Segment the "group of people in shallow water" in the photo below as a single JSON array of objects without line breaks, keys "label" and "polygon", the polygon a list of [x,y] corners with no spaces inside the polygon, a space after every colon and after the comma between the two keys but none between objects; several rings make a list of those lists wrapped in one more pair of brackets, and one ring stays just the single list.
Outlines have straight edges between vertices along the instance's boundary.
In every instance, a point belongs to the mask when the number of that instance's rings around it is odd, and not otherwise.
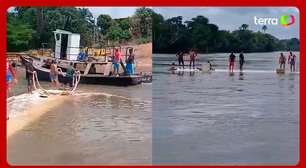
[{"label": "group of people in shallow water", "polygon": [[[25,69],[26,75],[27,85],[28,93],[32,93],[33,89],[33,83],[35,82],[33,76],[34,72],[33,61],[31,58],[25,65]],[[52,60],[50,65],[50,69],[49,76],[51,83],[51,87],[58,88],[60,85],[58,78],[58,76],[61,72],[59,69],[55,60]],[[66,74],[64,78],[63,84],[62,86],[64,87],[68,85],[69,87],[73,87],[73,78],[75,71],[75,67],[72,62],[67,66],[66,70]]]},{"label": "group of people in shallow water", "polygon": [[296,70],[296,66],[295,68],[296,62],[296,55],[291,52],[290,53],[289,51],[288,60],[286,58],[286,56],[282,53],[280,53],[279,59],[279,63],[280,69],[285,70],[286,61],[286,59],[289,65],[290,65],[290,70],[291,72],[295,72]]},{"label": "group of people in shallow water", "polygon": [[[288,60],[286,57],[283,53],[280,53],[279,60],[279,65],[281,70],[285,71],[285,70],[286,60],[290,66],[290,70],[291,72],[295,72],[296,70],[296,66],[295,68],[296,62],[296,55],[294,54],[290,51],[288,56]],[[229,55],[228,59],[228,62],[229,72],[234,72],[235,67],[236,57],[234,53],[233,52]],[[191,69],[191,67],[195,68],[195,61],[197,57],[197,52],[193,49],[192,48],[189,52],[190,60],[189,66]],[[179,51],[176,55],[176,56],[178,60],[179,66],[185,66],[184,61],[184,56],[189,53],[188,52],[186,53],[182,51]],[[244,53],[242,50],[239,54],[239,67],[240,71],[243,71],[244,66],[245,62],[245,58]],[[209,69],[211,70],[213,69],[210,61],[207,61],[210,67]],[[176,64],[172,63],[173,66]],[[177,69],[175,68],[173,67],[173,69]]]},{"label": "group of people in shallow water", "polygon": [[[195,62],[197,57],[197,53],[194,48],[189,51],[190,60],[189,65],[190,69],[191,67],[195,68]],[[184,69],[185,67],[184,60],[184,56],[189,52],[185,53],[182,51],[181,51],[177,53],[176,56],[178,60],[179,66],[183,66]],[[232,52],[229,57],[229,69],[232,73],[233,72],[235,63],[235,59],[236,57]],[[243,66],[245,62],[244,55],[242,51],[239,55],[239,63],[241,72],[243,70]],[[207,62],[209,65],[209,69],[212,70],[212,66],[210,61],[207,61]]]},{"label": "group of people in shallow water", "polygon": [[176,55],[176,56],[178,60],[179,66],[183,66],[184,69],[185,67],[184,60],[184,56],[187,54],[189,54],[190,59],[189,62],[189,66],[191,69],[191,65],[194,69],[195,67],[195,62],[197,57],[197,53],[195,49],[191,49],[190,51],[186,53],[182,51],[179,51]]},{"label": "group of people in shallow water", "polygon": [[[291,72],[295,72],[296,70],[295,66],[296,62],[296,55],[294,54],[290,51],[289,53],[288,60],[289,61],[287,61],[290,66],[290,70]],[[285,71],[286,60],[287,60],[285,55],[281,52],[279,58],[279,65],[281,70]],[[229,71],[232,72],[233,72],[234,68],[235,58],[236,57],[232,52],[229,56]],[[239,55],[239,68],[241,72],[243,70],[243,66],[245,62],[245,60],[243,52],[242,51]]]},{"label": "group of people in shallow water", "polygon": [[[235,63],[236,56],[235,56],[233,52],[229,55],[228,63],[229,61],[229,71],[232,72],[234,71]],[[239,57],[239,68],[241,72],[243,70],[243,66],[245,62],[244,53],[242,52],[244,51],[240,52]]]}]

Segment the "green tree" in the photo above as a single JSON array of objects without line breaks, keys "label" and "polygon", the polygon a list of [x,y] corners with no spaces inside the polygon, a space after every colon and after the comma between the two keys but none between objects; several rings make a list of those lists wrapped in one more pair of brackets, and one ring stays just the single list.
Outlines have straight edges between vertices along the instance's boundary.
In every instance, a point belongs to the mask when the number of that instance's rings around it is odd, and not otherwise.
[{"label": "green tree", "polygon": [[214,50],[210,47],[213,46],[216,42],[216,36],[218,31],[218,27],[216,25],[212,24],[210,24],[208,18],[207,18],[203,16],[198,16],[196,17],[191,19],[191,21],[187,21],[187,27],[191,35],[192,47],[197,49],[199,51],[205,52],[209,52],[209,50]]},{"label": "green tree", "polygon": [[153,11],[151,18],[152,16],[152,23],[153,21],[152,28],[152,38],[154,42],[153,48],[153,52],[154,51],[158,50],[161,46],[159,46],[163,43],[161,43],[163,31],[164,26],[162,26],[164,23],[164,19],[162,15],[157,13]]},{"label": "green tree", "polygon": [[268,29],[266,25],[265,24],[262,28],[263,32],[265,33],[267,29]]},{"label": "green tree", "polygon": [[112,41],[114,43],[121,43],[121,42],[129,40],[131,37],[131,35],[129,31],[127,30],[122,30],[120,26],[115,25],[109,28],[111,29],[109,30],[106,35],[107,39]]},{"label": "green tree", "polygon": [[119,27],[123,30],[129,30],[131,28],[131,24],[129,18],[127,18],[119,20]]},{"label": "green tree", "polygon": [[102,34],[105,35],[109,30],[112,25],[112,21],[113,22],[111,17],[109,15],[101,14],[103,15],[99,15],[97,19],[97,27],[98,25],[100,29]]},{"label": "green tree", "polygon": [[144,7],[140,7],[142,8],[137,8],[133,17],[134,23],[134,30],[136,30],[136,32],[140,32],[141,36],[145,38],[149,38],[151,37],[152,27],[152,19],[151,17],[154,11],[152,9]]},{"label": "green tree", "polygon": [[238,30],[230,31],[219,30],[218,26],[209,22],[209,19],[204,16],[198,16],[186,21],[182,23],[183,18],[180,16],[170,18],[166,20],[159,13],[153,13],[152,17],[153,19],[153,52],[158,53],[174,53],[183,50],[187,51],[191,48],[195,48],[199,52],[238,52],[242,51],[249,52],[266,52],[284,50],[299,50],[299,39],[292,39],[280,40],[270,34],[261,32],[255,32],[248,29],[248,24],[242,24]]},{"label": "green tree", "polygon": [[[93,41],[94,23],[92,15],[88,9],[82,8],[67,7],[63,8],[59,7],[16,7],[14,11],[16,16],[15,18],[8,18],[8,22],[13,19],[18,20],[18,24],[26,24],[29,28],[33,30],[32,37],[27,47],[28,49],[33,48],[40,48],[42,43],[47,43],[50,48],[54,48],[54,38],[53,31],[57,29],[62,29],[76,33],[80,33],[81,37],[81,45],[86,46],[91,45]],[[14,34],[14,30],[10,32]]]},{"label": "green tree", "polygon": [[7,16],[12,19],[8,19],[7,26],[7,50],[10,51],[23,51],[28,49],[28,46],[30,42],[32,39],[32,35],[34,32],[34,31],[29,24],[21,23],[13,18],[11,18],[15,16]]},{"label": "green tree", "polygon": [[241,30],[247,30],[249,26],[248,24],[243,24],[238,28]]}]

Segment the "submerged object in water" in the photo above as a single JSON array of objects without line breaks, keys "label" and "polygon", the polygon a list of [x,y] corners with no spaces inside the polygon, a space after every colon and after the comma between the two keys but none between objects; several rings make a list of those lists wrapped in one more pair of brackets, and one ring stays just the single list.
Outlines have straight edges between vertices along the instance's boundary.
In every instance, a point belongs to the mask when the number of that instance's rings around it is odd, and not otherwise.
[{"label": "submerged object in water", "polygon": [[200,68],[185,68],[177,67],[179,68],[175,67],[171,67],[169,70],[169,71],[178,72],[200,72],[203,70]]},{"label": "submerged object in water", "polygon": [[210,63],[204,63],[201,68],[201,71],[204,72],[209,72],[215,70],[213,69],[212,68],[212,67]]},{"label": "submerged object in water", "polygon": [[285,70],[283,69],[278,68],[277,70],[276,68],[276,73],[279,74],[284,74],[285,72]]},{"label": "submerged object in water", "polygon": [[185,66],[186,68],[181,67],[173,66],[169,69],[169,71],[176,72],[209,72],[213,70],[210,65],[211,64],[205,63],[200,67],[197,67],[193,68],[189,66]]}]

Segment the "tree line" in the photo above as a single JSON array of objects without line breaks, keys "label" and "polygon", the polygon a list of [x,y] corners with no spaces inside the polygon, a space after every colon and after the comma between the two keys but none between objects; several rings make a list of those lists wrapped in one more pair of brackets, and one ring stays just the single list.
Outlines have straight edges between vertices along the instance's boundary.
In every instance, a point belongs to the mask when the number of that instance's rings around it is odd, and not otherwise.
[{"label": "tree line", "polygon": [[13,11],[9,11],[7,15],[7,51],[25,51],[31,49],[36,49],[44,47],[49,48],[54,48],[54,43],[55,43],[53,31],[57,29],[61,29],[73,32],[74,33],[79,33],[81,37],[81,47],[97,47],[118,45],[125,44],[137,44],[151,42],[152,38],[152,33],[151,28],[152,24],[151,13],[152,13],[151,9],[143,7],[137,8],[133,16],[125,18],[113,19],[110,15],[102,14],[95,18],[94,18],[92,13],[87,8],[65,7],[16,7]]},{"label": "tree line", "polygon": [[248,24],[242,24],[237,30],[230,32],[231,31],[220,30],[218,26],[209,22],[209,19],[204,16],[199,15],[189,20],[183,22],[183,17],[179,16],[166,19],[159,13],[154,12],[152,13],[153,27],[153,53],[175,53],[182,50],[187,51],[192,48],[202,53],[227,52],[238,52],[242,51],[247,52],[268,52],[284,50],[300,51],[300,41],[296,38],[281,40],[272,35],[267,33],[268,27],[263,25],[262,31],[255,32],[248,29]]}]

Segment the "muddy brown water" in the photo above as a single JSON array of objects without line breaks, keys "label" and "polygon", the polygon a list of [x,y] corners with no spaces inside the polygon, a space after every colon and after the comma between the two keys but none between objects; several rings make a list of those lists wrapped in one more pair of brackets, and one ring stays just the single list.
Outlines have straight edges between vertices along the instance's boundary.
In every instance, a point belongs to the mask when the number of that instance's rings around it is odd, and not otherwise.
[{"label": "muddy brown water", "polygon": [[[143,85],[128,87],[119,87],[92,85],[80,85],[75,96],[70,96],[62,105],[51,110],[44,114],[37,120],[31,123],[7,139],[7,161],[12,165],[115,165],[125,164],[138,165],[150,165],[152,161],[151,120],[151,84],[145,84]],[[15,88],[15,94],[22,94],[25,90],[25,80],[21,72],[20,74],[18,87]],[[45,88],[50,87],[48,82],[42,83]]]}]

